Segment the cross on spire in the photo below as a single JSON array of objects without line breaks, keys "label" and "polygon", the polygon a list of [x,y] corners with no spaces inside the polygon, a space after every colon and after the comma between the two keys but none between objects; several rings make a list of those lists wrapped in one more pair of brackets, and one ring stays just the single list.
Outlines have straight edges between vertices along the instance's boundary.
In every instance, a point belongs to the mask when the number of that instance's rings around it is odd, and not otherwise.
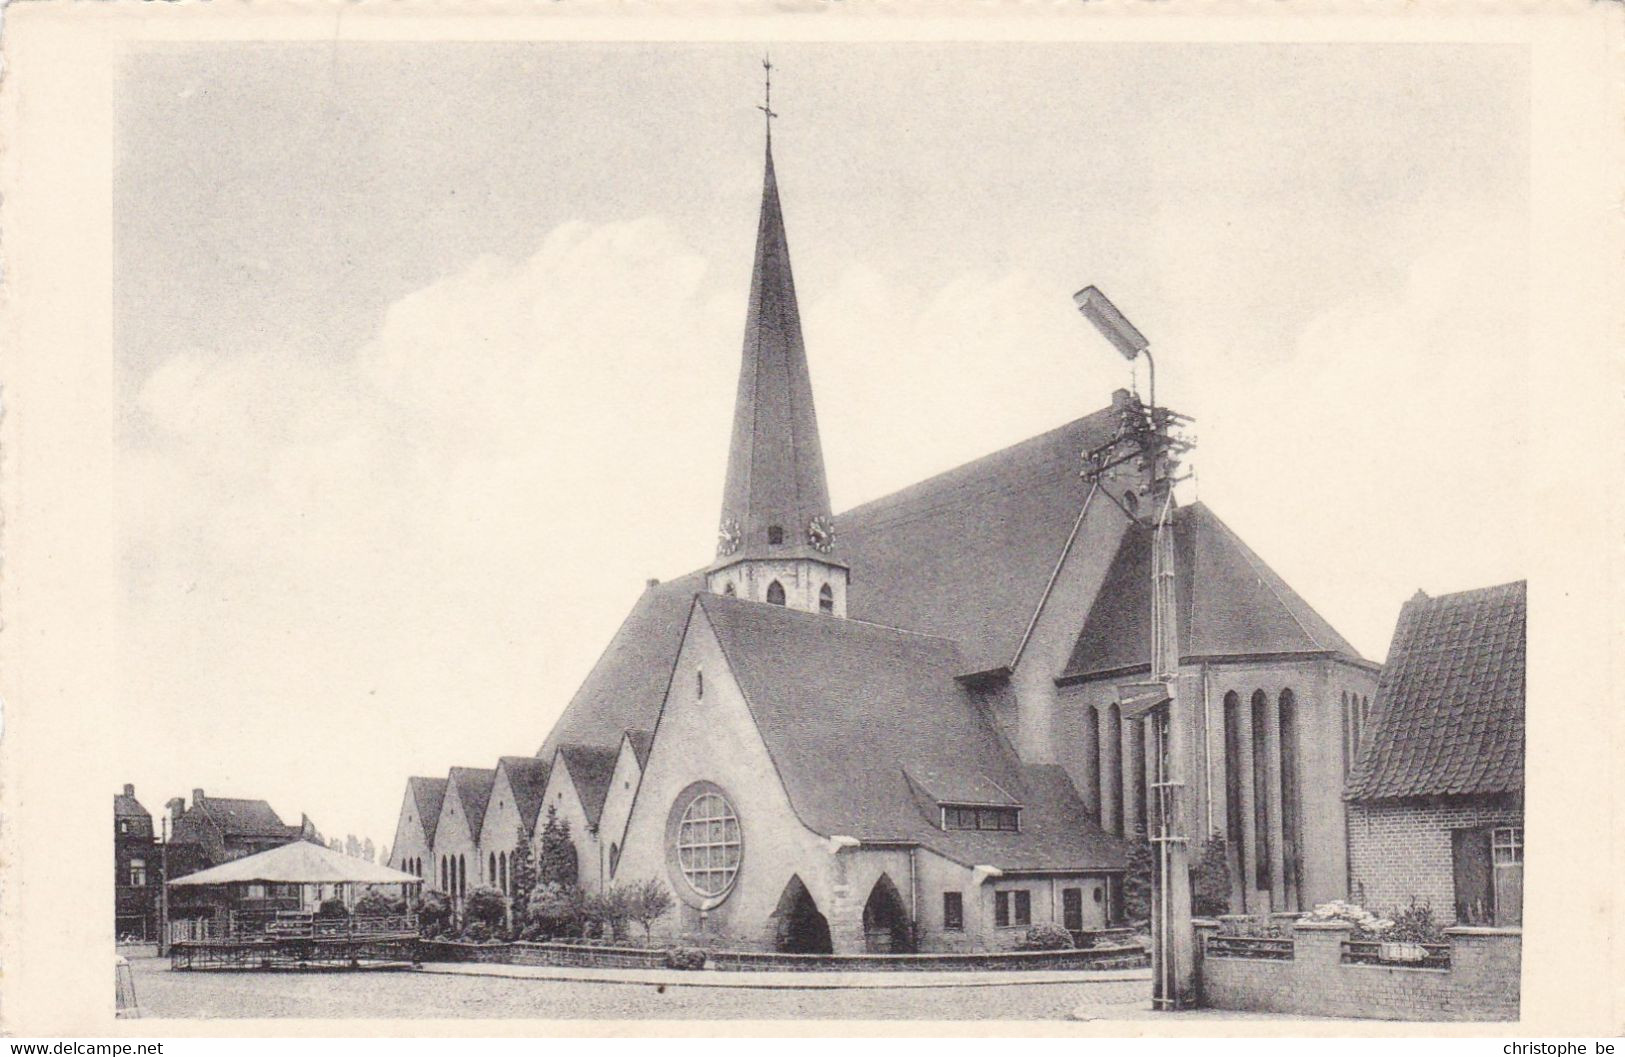
[{"label": "cross on spire", "polygon": [[769,145],[771,141],[771,121],[779,115],[771,109],[771,71],[773,67],[768,57],[764,56],[763,62],[765,87],[764,96],[764,103],[756,107],[764,113],[766,120],[766,132]]}]

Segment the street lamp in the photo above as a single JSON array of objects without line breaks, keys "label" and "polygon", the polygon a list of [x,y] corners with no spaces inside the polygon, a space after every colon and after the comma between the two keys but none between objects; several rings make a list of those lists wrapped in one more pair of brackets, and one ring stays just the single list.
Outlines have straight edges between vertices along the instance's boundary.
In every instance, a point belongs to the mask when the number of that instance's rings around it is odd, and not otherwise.
[{"label": "street lamp", "polygon": [[1171,519],[1174,454],[1189,448],[1185,441],[1170,437],[1170,426],[1182,417],[1157,410],[1155,399],[1155,367],[1146,338],[1097,287],[1088,286],[1073,296],[1080,313],[1130,362],[1144,354],[1150,370],[1150,408],[1125,412],[1121,426],[1109,441],[1084,453],[1087,467],[1083,474],[1097,485],[1117,467],[1132,460],[1148,474],[1148,490],[1156,510],[1152,545],[1151,648],[1148,682],[1119,687],[1119,706],[1125,719],[1138,718],[1149,724],[1155,749],[1149,791],[1154,799],[1153,832],[1147,835],[1157,849],[1152,906],[1154,1005],[1161,1010],[1187,1007],[1194,996],[1194,946],[1187,842],[1181,792],[1186,768],[1188,713],[1177,692],[1179,656],[1176,590],[1176,563]]},{"label": "street lamp", "polygon": [[1091,285],[1074,294],[1074,300],[1081,314],[1131,363],[1142,353],[1146,358],[1149,366],[1150,407],[1155,408],[1155,367],[1147,339],[1096,286]]}]

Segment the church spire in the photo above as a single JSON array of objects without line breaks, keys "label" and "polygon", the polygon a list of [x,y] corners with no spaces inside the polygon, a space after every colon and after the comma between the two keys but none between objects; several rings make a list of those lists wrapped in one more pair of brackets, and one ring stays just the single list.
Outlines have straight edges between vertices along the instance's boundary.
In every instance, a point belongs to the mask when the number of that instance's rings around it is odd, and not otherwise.
[{"label": "church spire", "polygon": [[[714,588],[766,599],[767,583],[746,589],[759,570],[750,563],[768,560],[778,563],[806,560],[826,570],[819,583],[811,583],[810,608],[817,608],[817,593],[834,569],[839,569],[839,610],[844,611],[845,574],[834,557],[835,538],[812,392],[773,159],[770,132],[773,113],[770,93],[761,107],[768,121],[764,179],[718,545],[717,572],[744,564],[740,576],[712,577]],[[779,576],[777,596],[796,606],[793,588]],[[821,579],[817,567],[797,568],[796,578]],[[763,61],[769,78],[772,66]]]}]

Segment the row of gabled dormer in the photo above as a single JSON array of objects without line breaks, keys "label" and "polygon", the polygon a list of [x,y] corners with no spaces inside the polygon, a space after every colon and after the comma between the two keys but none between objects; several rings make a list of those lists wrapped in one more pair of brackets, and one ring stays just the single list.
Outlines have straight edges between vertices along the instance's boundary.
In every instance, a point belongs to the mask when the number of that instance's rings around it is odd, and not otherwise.
[{"label": "row of gabled dormer", "polygon": [[405,788],[389,865],[422,878],[420,891],[440,891],[459,901],[477,886],[491,886],[512,897],[515,890],[515,862],[521,845],[529,845],[533,862],[539,862],[543,832],[550,816],[568,829],[576,860],[577,883],[595,889],[607,883],[619,852],[620,841],[653,736],[644,730],[628,730],[616,746],[563,743],[547,757],[503,756],[494,768],[452,767],[445,778],[410,777]]}]

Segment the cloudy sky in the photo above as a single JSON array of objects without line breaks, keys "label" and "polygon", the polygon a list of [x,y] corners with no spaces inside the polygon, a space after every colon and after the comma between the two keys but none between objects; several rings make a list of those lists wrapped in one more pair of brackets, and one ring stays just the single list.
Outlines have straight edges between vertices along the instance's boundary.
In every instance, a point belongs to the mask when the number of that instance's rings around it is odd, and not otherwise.
[{"label": "cloudy sky", "polygon": [[[124,564],[122,770],[102,776],[111,789],[132,780],[149,808],[188,790],[267,797],[288,818],[390,842],[404,777],[534,751],[648,577],[672,577],[707,561],[714,543],[761,178],[760,45],[351,45],[174,46],[130,57],[121,83],[114,204]],[[1196,416],[1198,494],[1366,654],[1380,660],[1403,598],[1522,577],[1526,395],[1527,71],[1521,50],[1480,46],[1111,45],[774,45],[775,151],[835,506],[846,508],[1088,412],[1134,375],[1072,310],[1071,292],[1098,283],[1151,338],[1159,355],[1159,396]]]}]

